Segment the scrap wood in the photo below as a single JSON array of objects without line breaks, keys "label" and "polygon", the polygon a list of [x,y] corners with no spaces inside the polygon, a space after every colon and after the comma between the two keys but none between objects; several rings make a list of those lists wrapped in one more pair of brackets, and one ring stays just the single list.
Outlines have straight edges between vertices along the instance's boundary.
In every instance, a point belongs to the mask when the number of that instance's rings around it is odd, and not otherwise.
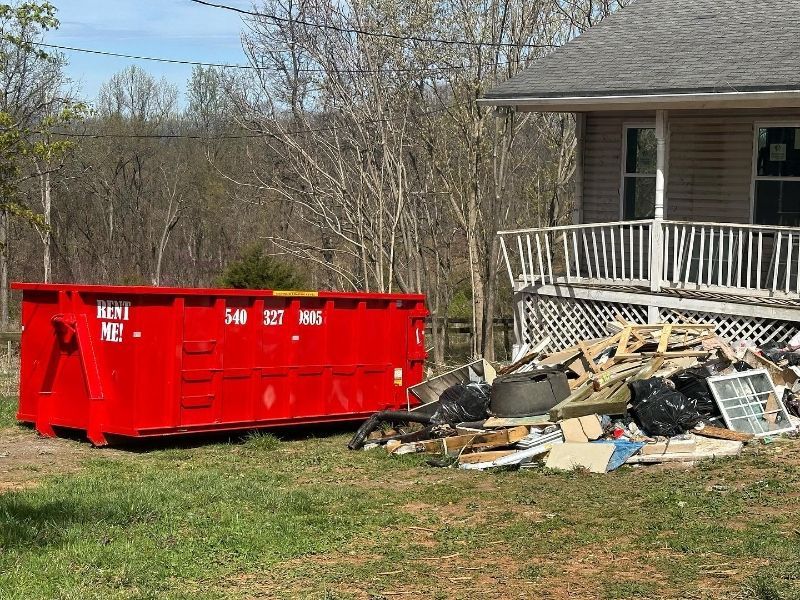
[{"label": "scrap wood", "polygon": [[619,356],[618,358],[631,359],[639,357],[649,357],[660,356],[666,358],[679,358],[683,357],[702,358],[707,358],[712,354],[713,350],[706,350],[702,351],[684,351],[644,352],[633,354],[627,354]]},{"label": "scrap wood", "polygon": [[513,427],[522,425],[527,426],[537,426],[541,427],[556,424],[550,420],[548,414],[543,415],[524,417],[511,417],[507,418],[495,417],[491,417],[484,422],[484,427],[488,429],[509,427]]},{"label": "scrap wood", "polygon": [[513,445],[529,434],[528,427],[520,426],[514,428],[498,430],[490,433],[469,435],[460,435],[404,444],[394,449],[393,454],[419,453],[456,455],[473,447],[477,447],[486,449]]},{"label": "scrap wood", "polygon": [[502,450],[500,451],[492,451],[478,452],[466,454],[462,454],[459,458],[459,464],[471,463],[492,462],[499,458],[514,454],[517,450]]},{"label": "scrap wood", "polygon": [[511,373],[528,364],[541,355],[545,348],[550,344],[551,340],[550,336],[547,336],[534,346],[529,353],[517,361],[497,371],[497,375],[503,375]]},{"label": "scrap wood", "polygon": [[707,425],[705,425],[700,428],[696,428],[692,431],[697,435],[710,438],[734,441],[748,442],[755,438],[754,434],[743,432],[739,432],[724,428]]},{"label": "scrap wood", "polygon": [[768,372],[774,384],[777,385],[792,386],[798,380],[798,376],[789,368],[784,368],[774,363],[765,357],[755,352],[749,347],[744,354],[744,361],[754,368],[765,368]]},{"label": "scrap wood", "polygon": [[694,462],[700,460],[726,456],[734,456],[740,454],[743,446],[743,442],[714,439],[700,438],[696,440],[697,442],[697,448],[695,452],[688,453],[682,452],[651,455],[639,455],[633,456],[626,461],[626,464],[641,464],[671,462]]}]

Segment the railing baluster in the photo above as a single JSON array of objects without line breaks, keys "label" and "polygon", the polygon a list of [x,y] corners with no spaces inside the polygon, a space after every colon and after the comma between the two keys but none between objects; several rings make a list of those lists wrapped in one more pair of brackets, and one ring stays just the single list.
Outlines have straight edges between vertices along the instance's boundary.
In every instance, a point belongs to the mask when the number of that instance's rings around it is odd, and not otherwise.
[{"label": "railing baluster", "polygon": [[625,250],[625,226],[619,226],[620,238],[620,257],[621,277],[624,281],[626,278],[626,268],[625,261],[626,263]]},{"label": "railing baluster", "polygon": [[[678,265],[677,270],[676,283],[680,284],[684,283],[683,269],[685,262],[688,263],[684,258],[685,256],[684,251],[686,239],[686,234],[687,230],[685,224],[681,228],[681,234],[680,249],[678,255]],[[688,279],[688,269],[686,276]]]},{"label": "railing baluster", "polygon": [[596,228],[591,228],[592,243],[594,252],[595,264],[595,272],[597,277],[599,278],[601,273],[599,257],[598,256],[598,248],[596,234]]},{"label": "railing baluster", "polygon": [[588,274],[589,279],[593,278],[593,272],[591,259],[587,237],[585,228],[582,232],[582,236],[584,249]]},{"label": "railing baluster", "polygon": [[709,230],[708,253],[708,263],[707,270],[706,285],[710,286],[712,283],[713,270],[714,262],[713,258],[714,252],[715,230],[712,226]]},{"label": "railing baluster", "polygon": [[547,263],[548,267],[548,273],[551,285],[554,284],[552,264],[551,247],[549,240],[549,233],[545,232],[543,235],[545,243]]},{"label": "railing baluster", "polygon": [[600,228],[602,247],[602,252],[605,278],[607,279],[609,278],[608,259],[606,244],[605,227]]},{"label": "railing baluster", "polygon": [[500,237],[500,242],[501,248],[507,268],[509,277],[511,283],[512,289],[515,289],[515,280],[509,258],[505,241],[505,238],[502,234]]},{"label": "railing baluster", "polygon": [[705,226],[701,226],[700,231],[700,239],[699,258],[697,276],[697,285],[702,287],[703,277],[703,272],[705,253]]},{"label": "railing baluster", "polygon": [[537,256],[540,276],[542,283],[546,283],[544,267],[542,252],[542,248],[540,240],[540,234],[536,232],[536,238]]},{"label": "railing baluster", "polygon": [[535,281],[535,271],[531,241],[531,236],[526,234],[526,239],[528,254],[529,268],[531,275],[531,284],[533,285]]},{"label": "railing baluster", "polygon": [[718,257],[718,262],[717,285],[722,287],[723,283],[724,271],[724,256],[725,252],[724,239],[724,229],[720,227],[718,232],[719,236],[717,247]]},{"label": "railing baluster", "polygon": [[758,232],[758,241],[757,264],[756,287],[757,291],[758,290],[762,289],[761,278],[762,265],[763,251],[763,235],[761,229]]},{"label": "railing baluster", "polygon": [[616,227],[612,227],[608,230],[610,234],[611,248],[612,274],[615,281],[617,280],[617,272],[616,263],[617,257],[616,252],[615,231]]},{"label": "railing baluster", "polygon": [[532,284],[532,281],[529,281],[525,258],[525,254],[523,250],[522,237],[523,236],[519,235],[517,237],[519,252],[523,275],[523,279],[526,286]]},{"label": "railing baluster", "polygon": [[664,233],[663,254],[664,259],[662,262],[662,281],[668,281],[668,258],[669,254],[670,234],[670,227],[666,224],[663,229],[664,229]]},{"label": "railing baluster", "polygon": [[727,280],[727,287],[731,287],[732,279],[733,257],[733,245],[734,231],[732,227],[728,231],[728,253],[727,257],[728,261]]},{"label": "railing baluster", "polygon": [[571,278],[571,272],[569,260],[570,259],[569,255],[567,239],[567,233],[564,229],[562,232],[562,241],[564,253],[566,270],[567,282],[570,282]]},{"label": "railing baluster", "polygon": [[793,235],[790,231],[787,235],[787,254],[785,272],[785,293],[788,294],[790,289],[791,281],[791,263],[793,251]]},{"label": "railing baluster", "polygon": [[572,238],[575,263],[576,277],[579,281],[581,279],[580,268],[580,259],[578,249],[577,238],[577,234],[574,229],[572,232]]},{"label": "railing baluster", "polygon": [[629,271],[631,279],[635,279],[635,266],[634,243],[634,230],[633,226],[629,226],[629,257],[630,265]]},{"label": "railing baluster", "polygon": [[[798,253],[797,263],[796,278],[796,292],[799,296],[800,294],[800,248],[799,246]],[[787,271],[789,267],[787,264]]]},{"label": "railing baluster", "polygon": [[644,241],[643,226],[639,224],[639,270],[640,280],[644,280],[644,264],[643,255]]},{"label": "railing baluster", "polygon": [[684,283],[688,285],[691,283],[691,269],[693,257],[693,252],[695,237],[695,226],[691,226],[689,234],[689,242],[686,267],[685,279]]},{"label": "railing baluster", "polygon": [[747,282],[746,289],[752,289],[751,284],[752,275],[752,271],[753,245],[753,231],[752,229],[748,231],[748,243],[746,253],[747,251]]},{"label": "railing baluster", "polygon": [[779,230],[775,239],[775,247],[773,252],[774,260],[772,264],[773,274],[772,293],[776,293],[778,286],[778,281],[780,261],[780,255],[782,238],[782,234]]},{"label": "railing baluster", "polygon": [[739,228],[738,242],[737,265],[737,283],[736,287],[741,288],[742,286],[742,269],[743,257],[744,233],[744,229]]}]

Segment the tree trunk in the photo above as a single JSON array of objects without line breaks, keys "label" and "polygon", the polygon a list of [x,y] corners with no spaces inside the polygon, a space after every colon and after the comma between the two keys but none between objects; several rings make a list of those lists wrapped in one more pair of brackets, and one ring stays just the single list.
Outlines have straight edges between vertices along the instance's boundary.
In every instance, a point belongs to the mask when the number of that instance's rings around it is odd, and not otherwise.
[{"label": "tree trunk", "polygon": [[9,253],[8,242],[9,238],[8,231],[9,216],[7,210],[0,211],[0,327],[3,331],[7,330],[9,321],[9,298],[8,275],[8,261]]},{"label": "tree trunk", "polygon": [[41,177],[42,192],[43,214],[45,229],[42,239],[43,243],[43,281],[48,284],[51,280],[51,248],[52,242],[51,223],[52,219],[51,212],[52,203],[51,198],[51,177],[48,169]]}]

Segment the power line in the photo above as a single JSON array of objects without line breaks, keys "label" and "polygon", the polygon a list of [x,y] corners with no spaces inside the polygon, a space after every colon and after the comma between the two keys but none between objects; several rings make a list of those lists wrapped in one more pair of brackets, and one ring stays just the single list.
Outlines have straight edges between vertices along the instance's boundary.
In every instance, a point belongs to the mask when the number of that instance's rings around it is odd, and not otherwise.
[{"label": "power line", "polygon": [[[190,60],[128,54],[102,50],[84,48],[39,42],[31,42],[35,45],[43,47],[67,51],[85,53],[103,56],[125,58],[129,59],[174,64],[233,69],[267,71],[279,71],[273,67],[261,67],[253,65],[230,63],[215,63]],[[421,73],[426,72],[434,73],[455,70],[469,69],[472,65],[452,65],[448,66],[374,69],[336,69],[337,73],[355,74],[415,72]],[[327,73],[331,71],[321,68],[298,68],[297,72],[310,73]],[[499,66],[508,65],[508,61],[495,63]]]},{"label": "power line", "polygon": [[357,28],[350,28],[334,25],[307,21],[291,17],[283,17],[273,14],[247,10],[223,4],[201,0],[188,0],[194,3],[209,7],[221,9],[244,15],[267,18],[276,22],[302,25],[309,27],[330,30],[342,33],[357,34],[366,36],[388,38],[397,40],[448,45],[456,45],[519,48],[553,48],[552,44],[519,44],[508,42],[475,42],[467,40],[460,40],[433,38],[402,34],[395,34],[388,32],[380,32]]}]

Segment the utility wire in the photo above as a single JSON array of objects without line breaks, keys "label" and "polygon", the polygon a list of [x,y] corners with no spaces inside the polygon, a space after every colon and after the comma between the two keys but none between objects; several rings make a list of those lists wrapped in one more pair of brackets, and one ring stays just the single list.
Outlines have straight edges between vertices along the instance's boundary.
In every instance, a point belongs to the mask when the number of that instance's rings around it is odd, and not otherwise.
[{"label": "utility wire", "polygon": [[[149,56],[134,55],[94,49],[83,48],[39,42],[31,42],[36,46],[67,51],[85,53],[110,57],[115,57],[146,61],[175,64],[234,69],[266,71],[279,71],[273,67],[261,67],[253,65],[230,63],[217,63]],[[471,65],[453,65],[451,66],[404,68],[369,69],[336,69],[336,73],[356,74],[414,72],[441,72],[455,70],[470,69]],[[310,73],[328,73],[329,70],[318,68],[298,68],[297,72]],[[498,62],[499,67],[510,63],[507,62]]]},{"label": "utility wire", "polygon": [[467,40],[442,39],[375,31],[357,28],[351,28],[328,24],[312,22],[292,17],[284,17],[273,14],[248,10],[205,0],[188,0],[194,3],[209,7],[221,9],[248,16],[267,18],[276,22],[295,24],[316,28],[335,31],[340,33],[357,34],[366,36],[388,38],[396,40],[451,45],[477,46],[481,47],[536,48],[553,48],[552,44],[519,44],[508,42],[475,42]]}]

